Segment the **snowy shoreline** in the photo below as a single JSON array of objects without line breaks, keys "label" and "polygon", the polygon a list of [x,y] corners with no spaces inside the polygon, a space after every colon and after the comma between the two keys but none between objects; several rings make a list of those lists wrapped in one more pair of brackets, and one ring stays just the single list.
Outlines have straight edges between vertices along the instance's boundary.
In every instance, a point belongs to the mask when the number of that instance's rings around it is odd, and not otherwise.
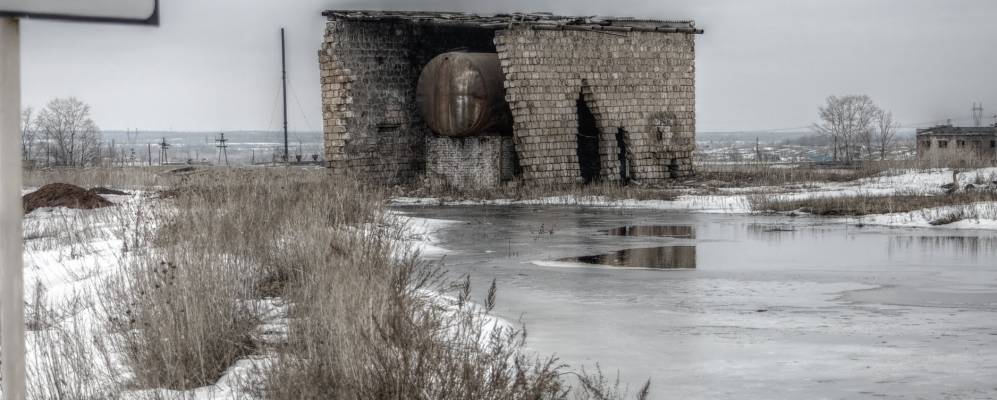
[{"label": "snowy shoreline", "polygon": [[[952,182],[952,169],[934,169],[882,175],[848,182],[824,182],[811,185],[788,185],[784,187],[764,186],[728,188],[716,188],[717,194],[683,194],[672,200],[611,199],[605,196],[576,196],[572,195],[541,197],[534,199],[502,199],[452,200],[430,197],[394,197],[388,204],[393,207],[446,206],[570,206],[639,209],[704,213],[745,214],[767,214],[763,211],[753,210],[751,202],[752,196],[769,196],[774,199],[786,201],[843,197],[848,196],[884,196],[912,193],[927,195],[942,195],[946,192],[941,186]],[[897,227],[924,228],[997,230],[997,201],[929,208],[904,213],[874,214],[845,218],[828,216],[829,220],[844,223]],[[983,181],[990,185],[997,185],[997,168],[982,168],[959,173],[959,186],[963,187]],[[931,222],[955,212],[962,212],[969,216],[959,221],[942,225],[932,225]]]}]

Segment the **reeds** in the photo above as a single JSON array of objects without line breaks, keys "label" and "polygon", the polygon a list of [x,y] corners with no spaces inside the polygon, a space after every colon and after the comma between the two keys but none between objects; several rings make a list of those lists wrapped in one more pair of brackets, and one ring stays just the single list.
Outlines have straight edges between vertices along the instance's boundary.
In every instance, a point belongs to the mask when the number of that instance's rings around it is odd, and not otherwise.
[{"label": "reeds", "polygon": [[[133,378],[129,384],[139,388],[189,389],[212,384],[240,359],[263,356],[269,359],[256,384],[243,388],[248,396],[275,399],[305,399],[334,398],[515,399],[620,398],[624,392],[597,375],[575,380],[557,359],[529,356],[523,349],[526,333],[487,316],[494,303],[496,287],[478,304],[470,299],[468,281],[448,282],[438,265],[427,264],[403,242],[406,227],[382,208],[387,196],[382,191],[327,171],[261,170],[228,170],[193,174],[172,189],[176,196],[143,213],[146,223],[157,227],[154,236],[133,238],[121,271],[107,280],[102,302],[108,314],[113,352],[119,354]],[[266,304],[286,304],[286,337],[276,341],[263,338],[260,329]]]}]

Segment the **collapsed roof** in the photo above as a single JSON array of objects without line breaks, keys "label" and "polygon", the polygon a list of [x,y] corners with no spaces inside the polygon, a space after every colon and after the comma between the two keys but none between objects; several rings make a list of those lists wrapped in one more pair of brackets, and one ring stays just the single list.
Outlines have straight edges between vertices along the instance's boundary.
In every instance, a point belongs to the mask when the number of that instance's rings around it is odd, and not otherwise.
[{"label": "collapsed roof", "polygon": [[673,21],[616,17],[578,16],[560,16],[547,13],[525,13],[479,14],[447,12],[350,10],[327,10],[321,14],[330,19],[353,21],[383,22],[400,21],[418,24],[460,26],[474,28],[498,30],[520,27],[527,27],[533,29],[560,30],[577,30],[623,32],[635,31],[652,32],[702,34],[704,30],[696,28],[693,21]]}]

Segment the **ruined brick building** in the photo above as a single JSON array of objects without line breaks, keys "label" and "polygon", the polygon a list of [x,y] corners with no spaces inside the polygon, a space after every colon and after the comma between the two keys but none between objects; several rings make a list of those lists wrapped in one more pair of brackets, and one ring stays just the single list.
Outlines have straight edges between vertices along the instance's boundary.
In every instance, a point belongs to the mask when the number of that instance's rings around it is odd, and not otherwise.
[{"label": "ruined brick building", "polygon": [[542,14],[477,15],[454,13],[363,11],[326,11],[327,26],[320,56],[326,158],[331,168],[384,183],[402,183],[424,175],[461,187],[492,186],[516,176],[529,183],[558,184],[596,181],[634,181],[654,183],[691,174],[695,132],[695,35],[703,32],[688,21],[666,21],[620,18],[565,17]]},{"label": "ruined brick building", "polygon": [[917,148],[918,159],[950,165],[967,165],[981,163],[997,163],[997,123],[993,126],[971,127],[959,127],[949,124],[916,130]]}]

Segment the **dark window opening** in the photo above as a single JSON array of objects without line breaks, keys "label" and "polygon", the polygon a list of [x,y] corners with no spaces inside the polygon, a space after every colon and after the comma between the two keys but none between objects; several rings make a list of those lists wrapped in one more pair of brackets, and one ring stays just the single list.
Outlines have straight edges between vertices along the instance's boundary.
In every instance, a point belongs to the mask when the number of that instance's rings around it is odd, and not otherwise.
[{"label": "dark window opening", "polygon": [[990,140],[990,147],[993,148],[997,148],[997,141],[992,140],[991,142]]},{"label": "dark window opening", "polygon": [[926,149],[930,149],[931,147],[931,141],[929,140],[930,141],[925,141],[924,140],[923,145]]},{"label": "dark window opening", "polygon": [[626,132],[623,128],[618,128],[616,135],[616,141],[619,152],[618,158],[619,162],[620,181],[624,184],[628,183],[630,178],[629,174],[627,154],[627,147],[625,138]]},{"label": "dark window opening", "polygon": [[947,148],[948,142],[947,140],[939,140],[938,143],[938,147],[941,148]]},{"label": "dark window opening", "polygon": [[599,134],[595,118],[588,106],[580,96],[576,103],[578,124],[577,143],[577,157],[581,175],[585,183],[589,183],[599,178],[601,167],[599,147]]},{"label": "dark window opening", "polygon": [[964,148],[965,146],[965,141],[963,140],[958,140],[957,143],[957,147],[960,148]]}]

